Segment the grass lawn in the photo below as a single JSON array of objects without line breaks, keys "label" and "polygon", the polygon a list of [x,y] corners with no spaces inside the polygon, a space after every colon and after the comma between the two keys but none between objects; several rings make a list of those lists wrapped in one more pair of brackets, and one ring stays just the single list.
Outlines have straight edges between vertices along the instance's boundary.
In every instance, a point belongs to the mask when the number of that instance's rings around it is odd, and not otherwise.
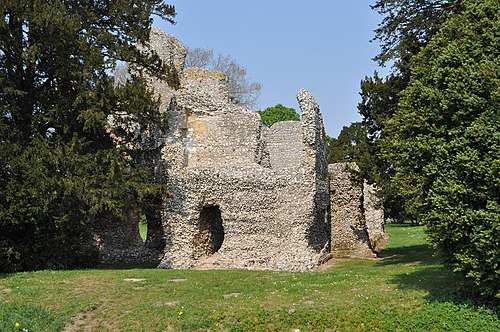
[{"label": "grass lawn", "polygon": [[139,232],[141,237],[143,241],[146,241],[147,233],[147,224],[144,222],[140,222],[139,225]]},{"label": "grass lawn", "polygon": [[307,331],[500,331],[500,319],[491,309],[477,307],[462,297],[457,277],[441,267],[426,244],[422,227],[389,225],[387,229],[391,236],[387,249],[383,253],[384,259],[372,260],[348,260],[335,264],[324,272],[293,273],[261,271],[223,270],[198,271],[194,270],[124,269],[99,269],[64,271],[43,271],[0,275],[0,331],[133,331],[292,331],[297,329]]}]

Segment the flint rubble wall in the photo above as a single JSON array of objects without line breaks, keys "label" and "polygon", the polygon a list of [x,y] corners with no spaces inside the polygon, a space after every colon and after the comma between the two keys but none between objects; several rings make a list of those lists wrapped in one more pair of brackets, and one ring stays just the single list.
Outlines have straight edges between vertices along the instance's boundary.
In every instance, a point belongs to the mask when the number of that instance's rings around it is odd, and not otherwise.
[{"label": "flint rubble wall", "polygon": [[[305,90],[299,90],[297,97],[302,113],[302,121],[276,123],[270,128],[264,127],[258,114],[231,103],[228,95],[227,80],[222,72],[183,67],[186,50],[178,40],[156,29],[152,29],[150,46],[180,75],[180,89],[170,89],[165,82],[150,77],[149,84],[161,101],[160,111],[166,116],[166,126],[155,133],[154,141],[162,147],[156,167],[170,193],[162,201],[161,220],[163,226],[165,246],[159,268],[235,268],[301,271],[315,269],[329,254],[368,256],[372,254],[363,212],[362,189],[352,185],[340,166],[327,164],[326,137],[319,105],[311,94]],[[107,251],[113,253],[113,247],[106,245]]]}]

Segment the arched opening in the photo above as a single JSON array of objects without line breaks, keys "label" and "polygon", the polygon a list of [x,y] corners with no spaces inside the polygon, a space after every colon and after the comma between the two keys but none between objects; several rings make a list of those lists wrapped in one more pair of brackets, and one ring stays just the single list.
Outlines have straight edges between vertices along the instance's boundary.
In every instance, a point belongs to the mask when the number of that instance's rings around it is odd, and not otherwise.
[{"label": "arched opening", "polygon": [[195,245],[198,249],[201,255],[209,256],[217,252],[222,246],[224,239],[224,229],[222,223],[221,212],[219,206],[209,206],[203,208],[200,213],[198,224],[198,233],[195,238]]}]

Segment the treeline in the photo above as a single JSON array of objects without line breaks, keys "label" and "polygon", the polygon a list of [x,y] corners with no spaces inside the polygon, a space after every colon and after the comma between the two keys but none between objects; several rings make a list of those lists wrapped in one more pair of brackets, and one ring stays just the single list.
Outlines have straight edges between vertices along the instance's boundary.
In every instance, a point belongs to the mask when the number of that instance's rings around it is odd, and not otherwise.
[{"label": "treeline", "polygon": [[[144,51],[154,14],[172,23],[175,15],[174,7],[157,0],[133,1],[100,1],[60,0],[56,1],[30,0],[1,0],[0,5],[0,145],[0,271],[13,271],[90,265],[97,261],[95,247],[84,245],[92,241],[86,231],[96,222],[106,220],[122,221],[130,211],[144,209],[152,196],[161,194],[161,185],[156,183],[148,163],[154,151],[130,149],[139,137],[124,130],[132,121],[142,129],[152,126],[161,126],[162,121],[157,102],[147,88],[141,71],[167,79],[172,86],[176,85],[176,74],[161,63],[157,55]],[[124,84],[116,84],[111,73],[119,61],[125,61],[139,68]],[[110,128],[108,119],[114,116],[114,122],[121,122],[114,128]],[[110,133],[121,138],[119,148],[112,139]]]},{"label": "treeline", "polygon": [[392,64],[391,74],[384,78],[375,73],[361,82],[361,101],[358,108],[363,120],[343,129],[339,137],[330,143],[331,161],[357,161],[361,169],[361,175],[382,187],[381,201],[388,217],[400,222],[425,223],[430,242],[439,250],[445,263],[455,271],[462,273],[478,292],[497,301],[500,297],[500,92],[500,4],[498,0],[379,0],[371,7],[384,17],[375,34],[375,40],[381,43],[381,53],[374,59],[383,65]]}]

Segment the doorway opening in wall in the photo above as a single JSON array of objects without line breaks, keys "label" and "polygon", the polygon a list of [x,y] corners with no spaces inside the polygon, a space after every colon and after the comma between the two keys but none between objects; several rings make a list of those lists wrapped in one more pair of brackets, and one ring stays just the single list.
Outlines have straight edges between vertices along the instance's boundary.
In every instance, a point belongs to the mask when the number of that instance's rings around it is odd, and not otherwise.
[{"label": "doorway opening in wall", "polygon": [[224,230],[222,222],[220,207],[215,205],[205,207],[201,210],[198,223],[198,229],[199,231],[195,239],[195,244],[199,249],[202,255],[210,256],[217,252],[222,246],[224,239]]},{"label": "doorway opening in wall", "polygon": [[166,241],[161,216],[161,198],[155,197],[150,197],[142,207],[142,210],[139,216],[139,223],[138,227],[140,236],[143,243],[143,255],[149,257],[148,260],[155,261],[160,259],[164,252]]}]

